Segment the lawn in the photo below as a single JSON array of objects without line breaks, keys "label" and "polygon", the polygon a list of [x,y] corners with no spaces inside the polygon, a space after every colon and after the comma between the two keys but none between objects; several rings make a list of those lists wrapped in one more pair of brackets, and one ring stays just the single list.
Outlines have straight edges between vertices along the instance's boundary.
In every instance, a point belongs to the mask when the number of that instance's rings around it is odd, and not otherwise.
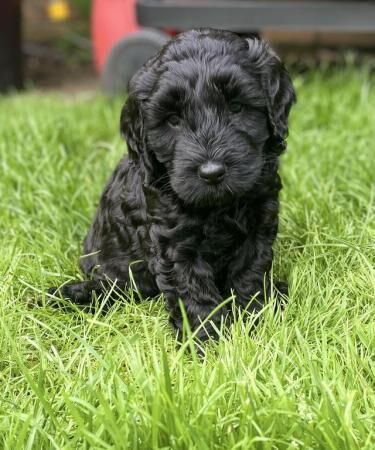
[{"label": "lawn", "polygon": [[0,284],[0,448],[9,449],[303,449],[375,449],[375,245],[375,155],[375,98],[374,77],[366,67],[322,70],[294,77],[300,101],[292,113],[288,152],[282,159],[283,188],[280,232],[275,248],[274,276],[290,281],[290,299],[282,317],[266,307],[255,330],[250,331],[251,322],[238,321],[226,337],[209,345],[203,360],[177,346],[161,298],[136,305],[130,291],[104,315],[100,309],[91,313],[57,304],[44,294],[47,287],[79,278],[78,260],[83,239],[92,218],[102,187],[125,148],[117,132],[121,102],[102,99],[69,99],[32,93],[0,99],[0,237],[1,241]]}]

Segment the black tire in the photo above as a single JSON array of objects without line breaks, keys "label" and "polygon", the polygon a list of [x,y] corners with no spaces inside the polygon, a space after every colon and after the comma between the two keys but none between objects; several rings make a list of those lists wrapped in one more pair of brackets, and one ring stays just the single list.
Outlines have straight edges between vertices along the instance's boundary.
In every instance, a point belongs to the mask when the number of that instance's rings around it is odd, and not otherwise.
[{"label": "black tire", "polygon": [[116,44],[111,50],[107,58],[102,75],[102,83],[105,92],[111,95],[125,92],[131,78],[142,65],[146,61],[158,51],[170,38],[167,34],[161,31],[152,29],[143,29],[125,37]]}]

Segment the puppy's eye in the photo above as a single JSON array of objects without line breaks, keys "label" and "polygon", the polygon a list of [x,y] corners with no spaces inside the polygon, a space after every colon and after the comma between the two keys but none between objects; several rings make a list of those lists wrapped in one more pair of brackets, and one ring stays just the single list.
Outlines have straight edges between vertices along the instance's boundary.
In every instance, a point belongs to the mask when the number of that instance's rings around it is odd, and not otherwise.
[{"label": "puppy's eye", "polygon": [[241,112],[242,108],[243,110],[243,105],[241,103],[237,102],[231,102],[229,105],[229,110],[230,112],[235,114]]},{"label": "puppy's eye", "polygon": [[178,126],[180,124],[181,120],[181,119],[178,115],[174,114],[172,115],[170,115],[167,120],[170,125],[174,127]]}]

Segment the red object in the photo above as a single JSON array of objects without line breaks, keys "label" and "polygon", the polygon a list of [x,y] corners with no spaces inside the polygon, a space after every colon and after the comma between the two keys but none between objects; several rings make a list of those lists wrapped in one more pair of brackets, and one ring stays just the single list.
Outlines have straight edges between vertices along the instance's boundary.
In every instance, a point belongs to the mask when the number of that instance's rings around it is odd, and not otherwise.
[{"label": "red object", "polygon": [[94,61],[96,69],[101,72],[110,51],[115,44],[123,37],[140,29],[136,19],[135,4],[136,0],[93,0],[91,23],[91,29],[93,45]]}]

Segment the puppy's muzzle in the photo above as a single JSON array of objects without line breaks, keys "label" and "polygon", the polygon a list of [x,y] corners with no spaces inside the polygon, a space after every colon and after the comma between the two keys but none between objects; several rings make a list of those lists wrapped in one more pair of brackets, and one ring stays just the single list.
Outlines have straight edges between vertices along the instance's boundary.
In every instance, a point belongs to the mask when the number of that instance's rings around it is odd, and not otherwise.
[{"label": "puppy's muzzle", "polygon": [[208,161],[200,166],[198,170],[198,176],[208,184],[216,184],[220,183],[223,179],[225,174],[225,168],[223,164],[219,162],[212,161]]}]

